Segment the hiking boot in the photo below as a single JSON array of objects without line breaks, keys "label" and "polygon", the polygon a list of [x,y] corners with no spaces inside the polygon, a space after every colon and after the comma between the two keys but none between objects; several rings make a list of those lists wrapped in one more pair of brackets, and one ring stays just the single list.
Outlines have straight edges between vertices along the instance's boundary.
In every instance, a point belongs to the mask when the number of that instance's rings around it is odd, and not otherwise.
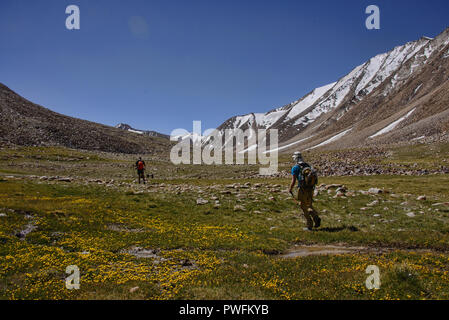
[{"label": "hiking boot", "polygon": [[317,217],[317,219],[315,221],[315,228],[319,228],[321,225],[321,218]]}]

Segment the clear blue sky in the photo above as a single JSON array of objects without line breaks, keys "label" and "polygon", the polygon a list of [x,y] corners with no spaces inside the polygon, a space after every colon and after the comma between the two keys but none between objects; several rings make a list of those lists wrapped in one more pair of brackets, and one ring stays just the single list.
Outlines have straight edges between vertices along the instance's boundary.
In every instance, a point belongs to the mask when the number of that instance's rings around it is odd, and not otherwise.
[{"label": "clear blue sky", "polygon": [[[449,1],[445,0],[340,0],[316,1],[286,0],[178,0],[149,1],[145,0],[87,0],[83,1],[69,0],[0,0],[0,81],[28,99],[60,113],[110,125],[124,122],[140,129],[149,129],[167,133],[176,128],[192,129],[192,120],[203,120],[203,129],[217,126],[233,115],[267,111],[294,101],[316,87],[333,82],[371,57],[424,35],[433,37],[449,26]],[[65,28],[65,7],[71,4],[79,5],[81,12],[81,31],[70,31]],[[379,5],[381,12],[381,30],[371,32],[365,28],[365,8],[371,4]]]}]

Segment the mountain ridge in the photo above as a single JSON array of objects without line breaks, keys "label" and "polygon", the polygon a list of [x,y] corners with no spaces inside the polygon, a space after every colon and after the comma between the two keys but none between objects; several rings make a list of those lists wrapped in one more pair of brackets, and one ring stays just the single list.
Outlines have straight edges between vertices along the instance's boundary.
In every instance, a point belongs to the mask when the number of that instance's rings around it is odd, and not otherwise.
[{"label": "mountain ridge", "polygon": [[[431,71],[436,75],[429,80],[434,88],[448,80],[446,73],[449,52],[445,52],[449,43],[449,27],[435,38],[423,37],[414,41],[410,41],[387,52],[378,54],[357,67],[334,83],[317,88],[313,90],[301,98],[283,107],[271,110],[266,113],[252,113],[240,116],[235,116],[225,121],[218,129],[223,135],[225,129],[278,129],[281,148],[294,142],[309,139],[311,141],[301,142],[302,150],[325,142],[326,137],[330,139],[366,118],[370,118],[370,113],[384,113],[380,117],[381,121],[385,119],[385,115],[392,116],[397,106],[390,111],[382,109],[381,105],[400,94],[401,89],[407,91],[410,102],[418,95],[429,91],[429,85],[422,80],[421,87],[416,86],[413,93],[407,87],[407,81],[421,77],[425,72],[428,63],[436,69]],[[367,139],[354,139],[359,144],[365,143]],[[381,135],[376,141],[385,140],[386,135]],[[405,107],[405,101],[398,101],[398,105]],[[445,67],[439,69],[438,63]],[[335,142],[323,145],[335,145]],[[437,77],[444,78],[441,82]],[[438,59],[437,65],[432,65]],[[370,100],[370,104],[363,103]],[[380,108],[372,108],[376,105]],[[355,130],[351,134],[347,135],[354,135]],[[343,139],[344,135],[337,140]]]},{"label": "mountain ridge", "polygon": [[29,146],[63,146],[71,148],[133,154],[138,153],[157,154],[168,151],[170,143],[165,139],[140,135],[104,125],[63,115],[31,102],[17,94],[6,86],[0,83],[0,144],[9,144]]}]

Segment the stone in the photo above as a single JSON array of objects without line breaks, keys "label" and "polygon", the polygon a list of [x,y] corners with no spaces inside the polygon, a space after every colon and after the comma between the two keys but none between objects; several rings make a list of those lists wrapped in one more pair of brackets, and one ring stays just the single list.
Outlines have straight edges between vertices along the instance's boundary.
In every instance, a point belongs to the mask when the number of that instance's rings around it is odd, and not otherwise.
[{"label": "stone", "polygon": [[420,196],[415,200],[420,201],[426,201],[427,199],[425,195],[421,195],[423,196]]},{"label": "stone", "polygon": [[368,207],[372,207],[380,203],[379,202],[378,200],[374,200],[374,201],[366,205]]},{"label": "stone", "polygon": [[245,207],[244,207],[241,205],[236,205],[235,207],[234,205],[234,210],[235,212],[240,211],[245,211]]},{"label": "stone", "polygon": [[137,291],[138,289],[139,291],[139,287],[137,286],[132,288],[128,291],[131,293],[133,293]]},{"label": "stone", "polygon": [[377,188],[370,188],[368,191],[368,193],[373,194],[380,194],[384,192],[380,189],[378,188]]},{"label": "stone", "polygon": [[344,187],[339,187],[340,188],[337,188],[336,192],[339,193],[337,192],[346,193],[347,191],[348,190]]},{"label": "stone", "polygon": [[199,205],[204,205],[208,203],[209,203],[209,201],[201,198],[199,198],[196,200],[196,204]]}]

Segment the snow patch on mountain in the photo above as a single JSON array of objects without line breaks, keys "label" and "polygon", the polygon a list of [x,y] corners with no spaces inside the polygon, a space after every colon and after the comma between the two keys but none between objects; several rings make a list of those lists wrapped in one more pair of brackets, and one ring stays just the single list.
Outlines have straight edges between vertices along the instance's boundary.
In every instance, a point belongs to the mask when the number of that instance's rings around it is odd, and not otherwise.
[{"label": "snow patch on mountain", "polygon": [[288,144],[284,146],[269,150],[264,152],[264,154],[271,153],[269,152],[281,151],[289,148],[301,143],[302,142],[306,141],[312,138],[314,135],[307,137],[299,140],[295,142]]},{"label": "snow patch on mountain", "polygon": [[335,86],[336,82],[335,82],[328,85],[317,88],[303,98],[297,103],[293,106],[287,116],[287,120],[295,117],[305,111],[318,100],[328,91],[334,86]]},{"label": "snow patch on mountain", "polygon": [[373,135],[368,138],[373,138],[387,133],[395,129],[399,124],[410,116],[412,115],[416,108],[414,108],[404,116],[397,120],[392,123],[386,127],[379,131]]},{"label": "snow patch on mountain", "polygon": [[307,149],[307,150],[311,150],[319,147],[327,145],[338,140],[344,136],[352,130],[352,128],[350,128],[338,134],[315,146]]},{"label": "snow patch on mountain", "polygon": [[128,131],[133,133],[140,134],[144,134],[144,132],[136,130],[130,129],[128,129]]}]

